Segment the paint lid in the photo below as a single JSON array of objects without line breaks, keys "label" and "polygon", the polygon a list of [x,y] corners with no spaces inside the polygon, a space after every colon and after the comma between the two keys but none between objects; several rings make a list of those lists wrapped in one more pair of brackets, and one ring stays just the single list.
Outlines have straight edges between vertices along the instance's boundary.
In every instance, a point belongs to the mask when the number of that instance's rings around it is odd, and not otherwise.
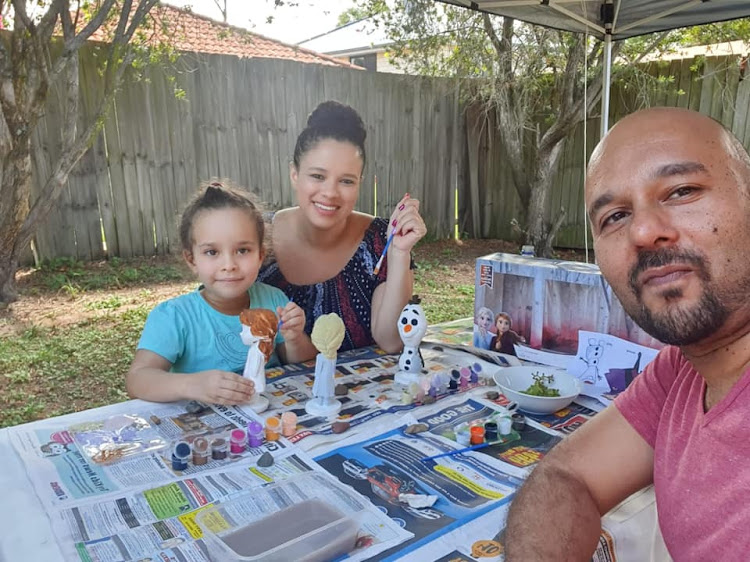
[{"label": "paint lid", "polygon": [[220,451],[225,450],[228,446],[228,445],[225,439],[221,438],[217,438],[212,441],[211,446],[212,444],[212,449]]},{"label": "paint lid", "polygon": [[248,423],[248,433],[251,435],[258,436],[256,435],[261,435],[263,431],[263,426],[257,421],[253,421]]},{"label": "paint lid", "polygon": [[209,446],[207,438],[201,437],[197,437],[193,442],[193,452],[200,455],[204,454],[208,454],[208,450]]},{"label": "paint lid", "polygon": [[272,416],[266,419],[266,427],[270,429],[274,429],[279,428],[280,424],[281,423],[279,418],[275,416]]},{"label": "paint lid", "polygon": [[289,412],[284,412],[281,416],[281,423],[285,425],[296,425],[298,419],[297,415],[293,412],[287,411]]},{"label": "paint lid", "polygon": [[230,435],[230,438],[233,443],[240,443],[244,444],[246,440],[246,433],[244,429],[237,428],[233,430]]},{"label": "paint lid", "polygon": [[173,456],[178,459],[187,459],[190,455],[191,451],[191,447],[187,442],[183,441],[178,441],[173,448]]}]

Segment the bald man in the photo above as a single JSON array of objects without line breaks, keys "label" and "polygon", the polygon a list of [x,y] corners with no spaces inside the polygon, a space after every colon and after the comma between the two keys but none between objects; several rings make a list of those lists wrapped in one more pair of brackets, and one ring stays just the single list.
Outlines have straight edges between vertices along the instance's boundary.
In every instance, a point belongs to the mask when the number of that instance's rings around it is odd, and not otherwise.
[{"label": "bald man", "polygon": [[654,482],[661,531],[670,554],[677,561],[740,561],[750,557],[750,275],[750,158],[738,140],[716,122],[697,113],[675,108],[657,108],[638,112],[621,120],[598,145],[589,164],[585,191],[586,203],[592,226],[596,256],[602,272],[631,317],[650,334],[668,344],[613,404],[563,441],[539,464],[512,504],[505,535],[508,560],[589,561],[601,532],[600,517],[630,494]]}]

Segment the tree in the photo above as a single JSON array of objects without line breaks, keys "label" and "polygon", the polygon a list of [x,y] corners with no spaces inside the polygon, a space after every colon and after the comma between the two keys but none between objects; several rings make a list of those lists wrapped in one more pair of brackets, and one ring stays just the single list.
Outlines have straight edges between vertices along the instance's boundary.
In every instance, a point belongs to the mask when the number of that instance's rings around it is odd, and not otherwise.
[{"label": "tree", "polygon": [[[431,0],[410,0],[393,4],[385,11],[377,9],[382,2],[375,0],[359,0],[357,9],[374,16],[374,20],[385,28],[393,43],[388,52],[394,61],[410,71],[428,75],[454,77],[464,82],[461,88],[471,103],[482,108],[482,114],[495,116],[497,131],[507,155],[514,186],[525,212],[517,227],[540,256],[551,257],[554,236],[564,220],[565,210],[555,214],[555,221],[547,221],[550,194],[555,171],[567,139],[582,120],[597,111],[603,88],[602,44],[585,36],[530,25],[514,20],[445,5]],[[748,38],[747,21],[710,26],[714,31],[676,31],[614,43],[612,59],[619,62],[613,70],[613,77],[627,75],[636,84],[655,80],[637,66],[647,54],[729,36]]]},{"label": "tree", "polygon": [[[0,180],[0,302],[9,302],[18,298],[14,280],[20,254],[28,246],[40,222],[46,218],[61,194],[71,171],[98,134],[103,117],[110,106],[125,69],[133,62],[147,38],[142,31],[149,26],[149,13],[158,0],[102,0],[82,1],[72,6],[68,0],[33,1],[11,0],[1,2],[3,21],[12,20],[12,30],[4,33],[0,39],[0,107],[2,111],[0,122],[0,163],[2,176]],[[60,135],[61,151],[47,178],[33,178],[41,187],[35,200],[31,201],[32,170],[31,166],[32,134],[39,119],[46,111],[52,88],[57,88],[66,103]],[[94,35],[105,41],[102,72],[103,90],[89,123],[81,123],[78,51]]]},{"label": "tree", "polygon": [[340,27],[349,23],[368,18],[376,14],[382,13],[387,10],[386,0],[379,0],[370,3],[365,7],[355,5],[338,15],[337,25]]}]

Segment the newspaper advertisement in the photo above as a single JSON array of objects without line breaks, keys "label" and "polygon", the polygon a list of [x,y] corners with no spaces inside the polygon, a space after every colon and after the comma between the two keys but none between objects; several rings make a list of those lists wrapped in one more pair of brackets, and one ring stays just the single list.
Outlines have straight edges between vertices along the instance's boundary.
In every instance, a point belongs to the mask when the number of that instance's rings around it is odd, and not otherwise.
[{"label": "newspaper advertisement", "polygon": [[[252,510],[246,516],[257,519],[267,514],[312,497],[324,497],[344,512],[361,510],[363,514],[357,540],[357,547],[347,559],[361,560],[393,547],[409,538],[410,534],[401,528],[365,499],[348,490],[323,472],[309,458],[289,450],[283,453],[271,467],[236,466],[226,471],[195,476],[159,487],[117,497],[107,501],[87,502],[76,507],[59,510],[53,514],[53,527],[67,560],[86,562],[118,562],[150,560],[184,560],[202,562],[210,560],[201,529],[196,520],[197,513],[216,503],[235,498],[249,497]],[[270,493],[261,486],[271,482],[287,482],[282,493]]]}]

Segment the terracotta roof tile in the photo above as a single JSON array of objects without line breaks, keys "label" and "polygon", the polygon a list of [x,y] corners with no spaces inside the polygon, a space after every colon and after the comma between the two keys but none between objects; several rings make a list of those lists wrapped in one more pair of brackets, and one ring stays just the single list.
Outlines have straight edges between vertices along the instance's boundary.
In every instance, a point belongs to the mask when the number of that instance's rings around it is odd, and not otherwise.
[{"label": "terracotta roof tile", "polygon": [[[180,51],[234,55],[239,57],[284,59],[301,62],[360,69],[359,67],[310,50],[286,44],[240,28],[225,24],[194,13],[188,9],[183,9],[160,3],[150,12],[156,23],[150,39],[154,44],[168,39],[170,44]],[[92,36],[93,40],[106,41],[106,32],[101,28]]]}]

